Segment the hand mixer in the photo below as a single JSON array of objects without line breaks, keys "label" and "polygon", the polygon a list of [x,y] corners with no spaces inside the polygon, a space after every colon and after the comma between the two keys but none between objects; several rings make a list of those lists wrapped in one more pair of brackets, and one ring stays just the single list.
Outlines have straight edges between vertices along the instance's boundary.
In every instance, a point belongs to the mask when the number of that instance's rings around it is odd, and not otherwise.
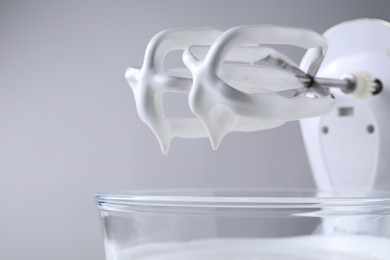
[{"label": "hand mixer", "polygon": [[[171,139],[176,137],[193,138],[209,137],[215,150],[225,135],[232,131],[248,132],[277,127],[289,121],[300,120],[302,134],[317,186],[321,189],[337,188],[390,189],[390,179],[387,158],[390,154],[390,125],[387,113],[390,109],[390,100],[388,86],[390,82],[390,23],[374,19],[358,19],[336,25],[322,35],[307,29],[282,27],[266,25],[234,27],[224,32],[208,28],[166,30],[159,33],[148,44],[142,68],[127,68],[126,77],[133,91],[139,116],[151,129],[159,141],[163,152],[167,154]],[[188,94],[188,104],[195,117],[185,118],[167,118],[164,112],[162,98],[167,92]],[[299,66],[286,56],[268,46],[273,44],[286,44],[308,49]],[[183,50],[182,60],[187,68],[164,70],[164,57],[172,50]]]}]

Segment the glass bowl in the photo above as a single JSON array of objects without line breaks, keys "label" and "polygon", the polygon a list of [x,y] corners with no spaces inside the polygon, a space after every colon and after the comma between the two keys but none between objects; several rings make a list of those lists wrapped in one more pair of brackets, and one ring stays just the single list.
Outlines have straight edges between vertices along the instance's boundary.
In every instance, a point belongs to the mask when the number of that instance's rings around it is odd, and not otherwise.
[{"label": "glass bowl", "polygon": [[297,190],[280,191],[276,190],[155,190],[100,194],[95,196],[101,219],[107,260],[263,260],[379,260],[390,259],[390,193],[382,192],[348,192]]}]

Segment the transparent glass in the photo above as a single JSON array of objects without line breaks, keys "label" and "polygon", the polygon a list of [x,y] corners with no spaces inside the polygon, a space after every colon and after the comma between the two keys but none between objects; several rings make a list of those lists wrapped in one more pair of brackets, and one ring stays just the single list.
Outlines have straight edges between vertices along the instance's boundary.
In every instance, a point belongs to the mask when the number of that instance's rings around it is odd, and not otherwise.
[{"label": "transparent glass", "polygon": [[374,192],[338,192],[293,190],[289,191],[247,190],[183,190],[159,191],[155,190],[112,194],[97,194],[96,199],[100,214],[104,237],[105,252],[107,260],[251,260],[361,260],[379,260],[390,259],[390,193]]}]

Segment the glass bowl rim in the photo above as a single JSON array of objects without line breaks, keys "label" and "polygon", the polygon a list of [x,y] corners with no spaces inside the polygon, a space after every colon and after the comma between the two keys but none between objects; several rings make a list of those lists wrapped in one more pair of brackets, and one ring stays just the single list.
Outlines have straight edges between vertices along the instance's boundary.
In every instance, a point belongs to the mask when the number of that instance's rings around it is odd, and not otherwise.
[{"label": "glass bowl rim", "polygon": [[99,207],[110,206],[117,206],[131,208],[153,207],[172,208],[214,208],[245,209],[278,208],[276,209],[329,207],[368,208],[371,210],[384,210],[390,214],[390,192],[384,191],[350,190],[341,190],[290,189],[240,188],[242,189],[217,188],[201,189],[191,188],[189,189],[169,189],[137,190],[113,193],[99,193],[95,195],[95,202]]}]

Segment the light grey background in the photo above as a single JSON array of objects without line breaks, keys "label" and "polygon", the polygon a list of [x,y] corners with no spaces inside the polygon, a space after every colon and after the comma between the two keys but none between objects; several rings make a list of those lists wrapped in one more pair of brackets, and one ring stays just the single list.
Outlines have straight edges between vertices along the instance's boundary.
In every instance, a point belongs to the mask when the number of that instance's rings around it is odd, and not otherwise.
[{"label": "light grey background", "polygon": [[[131,91],[123,77],[127,65],[141,65],[146,44],[155,33],[167,28],[201,26],[211,26],[224,29],[237,25],[263,23],[307,27],[320,32],[344,20],[363,17],[390,19],[390,1],[243,1],[107,1],[29,1],[1,0],[0,5],[0,260],[43,259],[67,260],[84,259],[104,260],[100,227],[93,199],[96,191],[116,191],[143,188],[199,187],[312,187],[313,183],[297,123],[290,123],[278,129],[248,134],[231,134],[225,139],[217,152],[212,151],[208,140],[173,140],[169,156],[162,155],[157,142],[149,129],[138,119]],[[181,109],[186,102],[178,99],[178,106],[170,103],[170,108]],[[289,50],[289,54],[298,61],[300,52]]]}]

